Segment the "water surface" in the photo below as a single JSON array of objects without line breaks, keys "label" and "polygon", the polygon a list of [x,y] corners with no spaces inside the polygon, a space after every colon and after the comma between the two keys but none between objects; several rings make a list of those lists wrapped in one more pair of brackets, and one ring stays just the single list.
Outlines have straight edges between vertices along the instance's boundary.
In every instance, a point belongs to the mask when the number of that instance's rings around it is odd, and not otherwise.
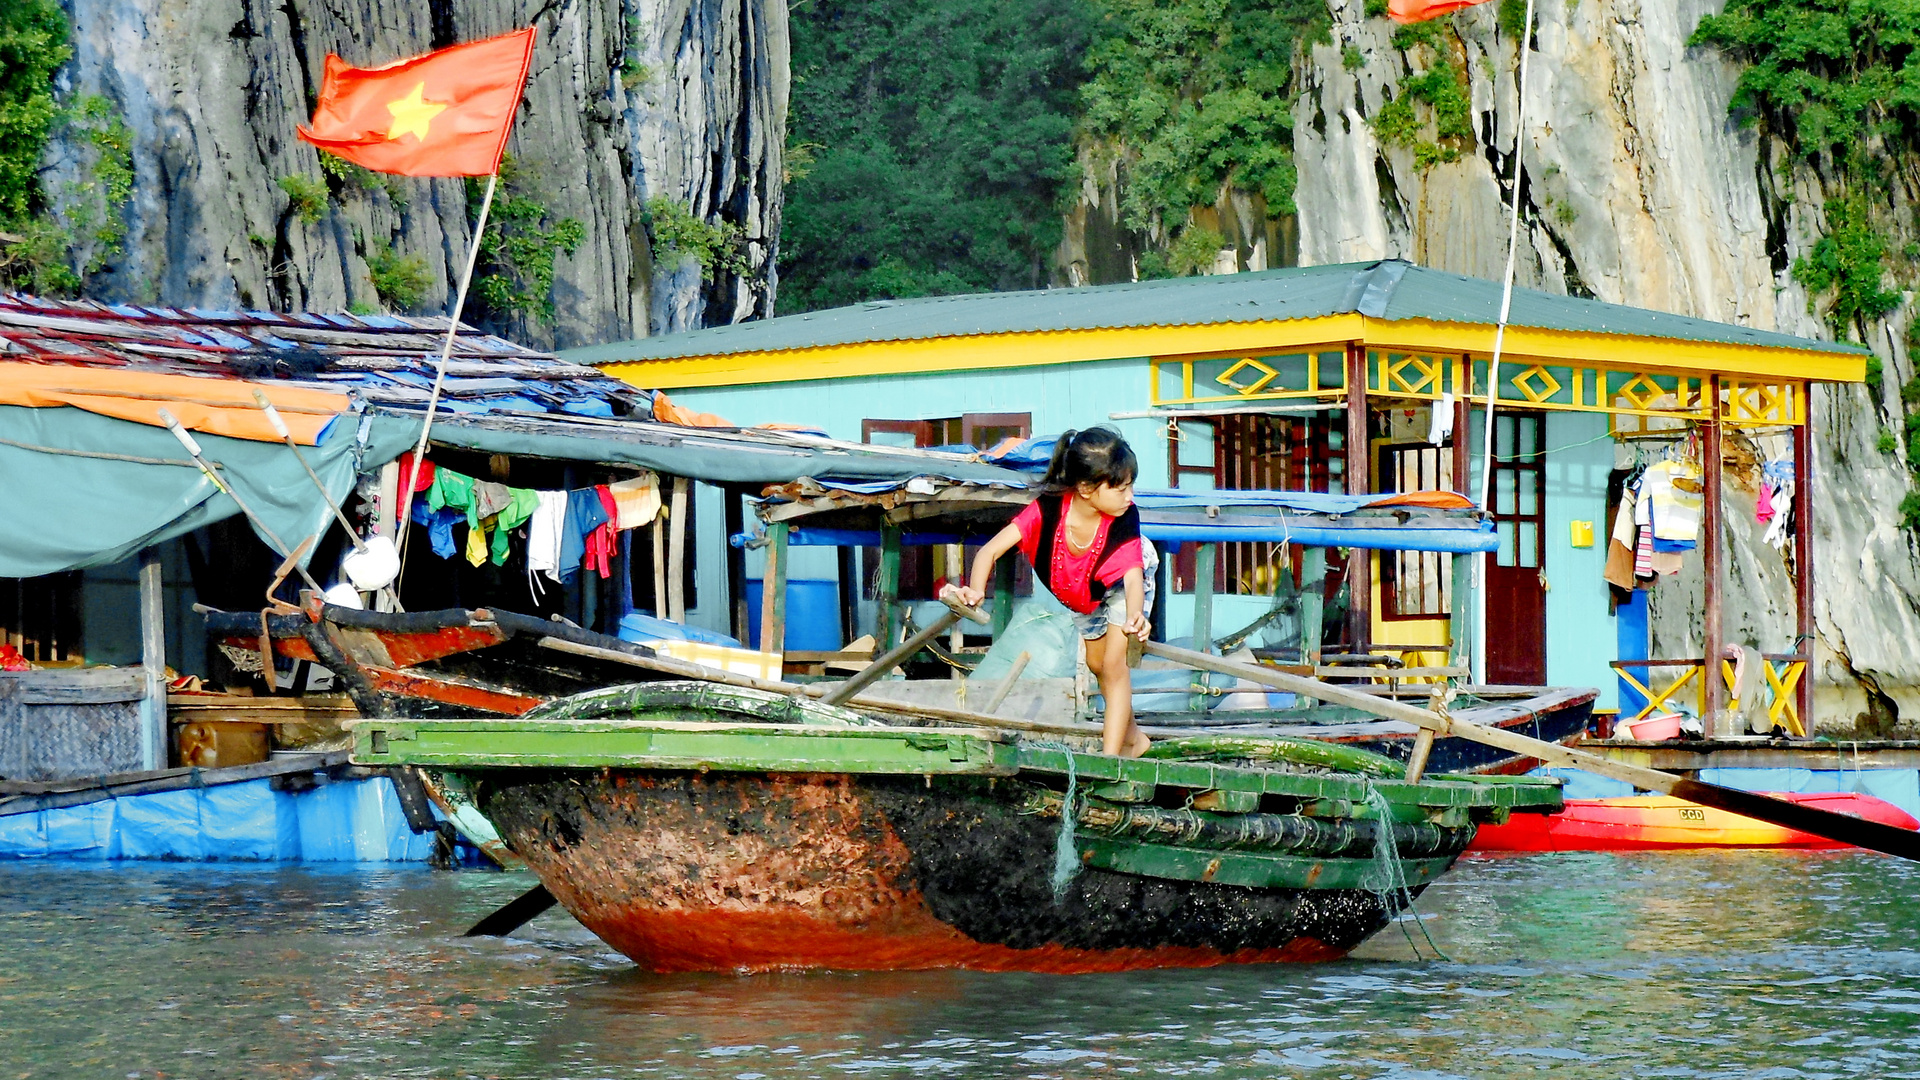
[{"label": "water surface", "polygon": [[365,867],[333,869],[141,864],[0,864],[0,1077],[676,1077],[775,1080],[790,1078],[1176,1076],[1428,1080],[1451,1077],[1920,1077],[1920,866],[1876,855],[1747,852],[1643,855],[1570,854],[1467,859],[1420,900],[1421,921],[1392,928],[1343,963],[1068,977],[963,973],[658,976],[639,972],[558,911],[503,941],[464,941],[458,931],[532,882],[522,875]]}]

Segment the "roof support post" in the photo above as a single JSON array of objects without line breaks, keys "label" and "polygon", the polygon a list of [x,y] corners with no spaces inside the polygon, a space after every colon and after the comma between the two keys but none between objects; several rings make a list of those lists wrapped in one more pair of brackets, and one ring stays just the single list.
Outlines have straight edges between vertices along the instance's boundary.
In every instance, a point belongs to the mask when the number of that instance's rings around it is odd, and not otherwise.
[{"label": "roof support post", "polygon": [[1707,383],[1707,419],[1702,422],[1702,472],[1704,508],[1700,546],[1704,576],[1703,634],[1705,655],[1703,725],[1705,736],[1711,738],[1721,733],[1716,728],[1727,702],[1727,689],[1721,672],[1721,657],[1724,645],[1722,621],[1722,426],[1720,414],[1720,376],[1714,374]]},{"label": "roof support post", "polygon": [[1804,732],[1813,735],[1814,635],[1814,561],[1812,518],[1813,469],[1812,422],[1812,383],[1803,380],[1797,388],[1802,404],[1801,424],[1794,429],[1794,466],[1795,478],[1793,507],[1794,521],[1796,639],[1790,652],[1800,653],[1808,658],[1796,691],[1796,707]]},{"label": "roof support post", "polygon": [[143,673],[145,678],[145,693],[140,706],[142,768],[146,770],[165,769],[168,761],[167,744],[168,734],[165,667],[165,621],[161,553],[157,545],[142,549],[138,581]]},{"label": "roof support post", "polygon": [[[1217,545],[1210,543],[1201,543],[1196,548],[1192,642],[1196,652],[1212,653],[1213,641],[1211,636]],[[1204,694],[1189,694],[1189,708],[1196,713],[1204,713],[1208,706]],[[1204,684],[1206,680],[1205,673],[1198,673],[1197,677]]]},{"label": "roof support post", "polygon": [[880,528],[881,538],[880,566],[876,590],[877,607],[875,641],[875,656],[885,652],[893,647],[900,587],[902,556],[902,538],[900,525],[883,520]]},{"label": "roof support post", "polygon": [[[1364,494],[1370,491],[1367,385],[1367,351],[1364,342],[1349,341],[1346,349],[1345,382],[1347,397],[1347,426],[1345,444],[1345,489],[1347,494]],[[1371,635],[1372,552],[1364,549],[1353,549],[1349,557],[1349,636],[1353,652],[1368,652]]]},{"label": "roof support post", "polygon": [[[1450,638],[1450,665],[1469,669],[1472,664],[1475,620],[1479,613],[1480,600],[1473,591],[1473,572],[1478,556],[1456,554],[1448,556],[1451,567]],[[1452,427],[1452,490],[1471,499],[1471,445],[1470,432],[1471,412],[1466,375],[1471,365],[1470,358],[1462,357],[1455,385],[1454,413]]]},{"label": "roof support post", "polygon": [[769,542],[766,549],[767,560],[763,580],[761,615],[760,651],[779,654],[784,652],[785,608],[785,595],[790,523],[783,521],[770,522],[767,527]]}]

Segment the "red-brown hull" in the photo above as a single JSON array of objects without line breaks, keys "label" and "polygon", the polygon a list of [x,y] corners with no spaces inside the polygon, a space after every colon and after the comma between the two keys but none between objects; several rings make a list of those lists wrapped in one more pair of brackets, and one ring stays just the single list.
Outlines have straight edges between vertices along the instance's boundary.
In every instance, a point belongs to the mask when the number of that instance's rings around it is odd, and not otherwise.
[{"label": "red-brown hull", "polygon": [[1363,889],[1250,889],[1083,869],[1056,899],[1051,881],[1058,820],[1022,815],[985,783],[818,775],[626,773],[601,770],[527,775],[525,770],[480,778],[484,811],[562,905],[603,940],[647,969],[659,971],[884,970],[941,968],[1068,973],[1336,959],[1386,924],[1391,915],[1382,896]]}]

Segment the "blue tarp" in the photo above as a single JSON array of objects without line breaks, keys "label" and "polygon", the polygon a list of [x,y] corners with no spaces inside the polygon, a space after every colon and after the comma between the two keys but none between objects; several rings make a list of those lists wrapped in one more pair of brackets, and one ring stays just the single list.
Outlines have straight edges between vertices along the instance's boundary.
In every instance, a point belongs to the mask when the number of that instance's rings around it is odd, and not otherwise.
[{"label": "blue tarp", "polygon": [[84,805],[0,817],[0,859],[54,857],[92,859],[171,859],[196,861],[359,862],[421,862],[431,855],[434,836],[411,832],[390,780],[378,777],[359,781],[326,781],[299,794],[275,790],[267,779],[104,800]]}]

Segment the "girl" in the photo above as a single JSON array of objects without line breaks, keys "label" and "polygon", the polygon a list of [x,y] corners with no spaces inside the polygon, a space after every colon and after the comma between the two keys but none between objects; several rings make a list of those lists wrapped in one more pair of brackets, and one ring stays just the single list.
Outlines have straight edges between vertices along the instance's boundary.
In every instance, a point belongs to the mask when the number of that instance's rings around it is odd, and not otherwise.
[{"label": "girl", "polygon": [[1150,743],[1133,720],[1127,637],[1147,640],[1157,557],[1150,543],[1141,536],[1138,510],[1131,502],[1138,461],[1126,442],[1113,430],[1101,427],[1062,434],[1053,452],[1040,497],[978,551],[967,586],[951,589],[956,599],[971,606],[980,604],[992,567],[1001,556],[1016,546],[1027,556],[1040,580],[1072,612],[1086,647],[1088,665],[1097,678],[1106,703],[1103,748],[1106,754],[1138,757]]}]

